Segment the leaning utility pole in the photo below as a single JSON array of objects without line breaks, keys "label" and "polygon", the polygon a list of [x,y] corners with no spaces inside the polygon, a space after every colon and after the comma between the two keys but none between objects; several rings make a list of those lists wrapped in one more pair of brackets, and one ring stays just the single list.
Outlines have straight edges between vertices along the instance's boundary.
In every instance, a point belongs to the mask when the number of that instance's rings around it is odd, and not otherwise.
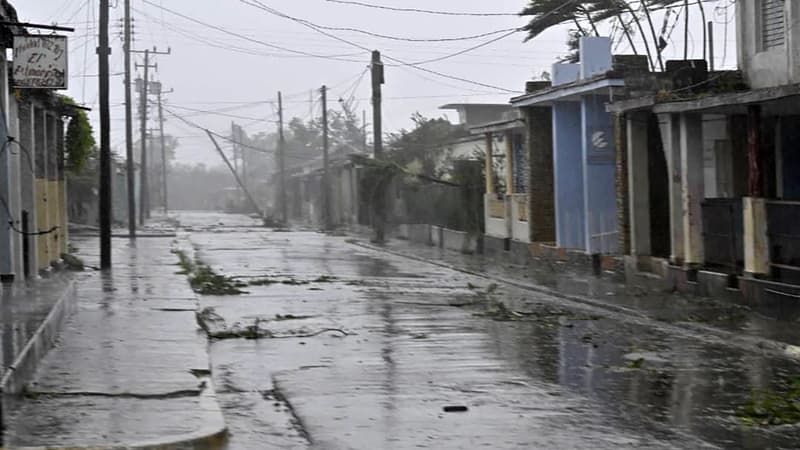
[{"label": "leaning utility pole", "polygon": [[288,208],[286,190],[285,161],[285,142],[283,126],[283,113],[282,96],[281,92],[278,92],[279,137],[279,151],[278,153],[280,177],[279,182],[281,216],[283,225],[288,225]]},{"label": "leaning utility pole", "polygon": [[[382,86],[385,82],[384,73],[384,67],[381,60],[381,53],[377,50],[372,52],[371,70],[372,86],[373,122],[374,144],[374,158],[380,165],[383,154],[382,141]],[[374,242],[378,243],[383,243],[385,239],[385,195],[383,187],[384,180],[380,179],[376,183],[373,195],[374,224],[375,232]]]},{"label": "leaning utility pole", "polygon": [[322,118],[323,136],[323,166],[322,189],[321,188],[323,207],[322,206],[323,217],[323,228],[326,232],[332,229],[331,212],[331,203],[329,169],[329,139],[327,104],[327,87],[323,85],[321,89]]},{"label": "leaning utility pole", "polygon": [[136,214],[135,191],[135,166],[133,148],[132,99],[131,86],[131,18],[130,14],[131,10],[130,0],[125,0],[124,23],[124,53],[125,75],[124,90],[125,88],[125,122],[126,150],[127,195],[128,209],[128,225],[129,235],[132,239],[136,237]]},{"label": "leaning utility pole", "polygon": [[101,270],[110,270],[112,263],[111,252],[111,232],[112,210],[111,185],[110,117],[109,90],[109,56],[110,52],[109,41],[109,0],[100,0],[99,27],[99,46],[97,50],[99,61],[99,85],[100,129],[100,200],[99,208],[100,236]]},{"label": "leaning utility pole", "polygon": [[154,46],[153,50],[135,51],[131,50],[132,53],[144,53],[144,64],[141,66],[137,64],[137,68],[142,67],[144,72],[143,82],[141,86],[140,95],[141,109],[140,116],[141,120],[140,129],[141,136],[140,175],[140,205],[139,218],[140,224],[144,224],[146,218],[150,218],[150,200],[148,178],[147,131],[147,120],[148,112],[147,107],[148,103],[149,73],[149,68],[157,68],[157,65],[150,65],[149,58],[151,54],[167,55],[172,53],[170,48],[167,52],[159,52]]}]

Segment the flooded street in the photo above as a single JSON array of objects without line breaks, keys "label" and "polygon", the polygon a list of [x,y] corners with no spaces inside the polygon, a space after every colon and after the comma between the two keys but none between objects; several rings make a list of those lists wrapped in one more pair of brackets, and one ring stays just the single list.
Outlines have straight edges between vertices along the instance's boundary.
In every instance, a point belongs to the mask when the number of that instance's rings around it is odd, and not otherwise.
[{"label": "flooded street", "polygon": [[230,434],[228,448],[235,450],[274,448],[372,449],[452,448],[798,448],[797,426],[746,427],[737,413],[749,400],[754,390],[783,389],[800,373],[798,361],[774,352],[745,348],[661,321],[578,304],[551,295],[506,285],[446,268],[366,248],[348,238],[307,231],[282,232],[259,228],[256,220],[242,216],[182,212],[175,247],[240,284],[243,295],[199,295],[199,309],[210,313],[225,329],[258,330],[263,339],[225,338],[209,340],[212,376]]}]

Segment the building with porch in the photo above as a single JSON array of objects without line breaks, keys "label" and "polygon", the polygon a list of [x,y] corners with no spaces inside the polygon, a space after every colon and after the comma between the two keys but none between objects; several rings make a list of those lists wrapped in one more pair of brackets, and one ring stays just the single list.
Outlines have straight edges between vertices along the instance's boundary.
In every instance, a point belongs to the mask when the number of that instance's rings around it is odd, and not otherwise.
[{"label": "building with porch", "polygon": [[[781,0],[759,0],[751,2],[737,2],[739,64],[744,83],[738,81],[739,73],[707,72],[704,61],[684,61],[647,95],[640,95],[611,104],[607,109],[617,116],[627,142],[626,162],[622,176],[629,187],[625,204],[629,214],[630,245],[627,251],[629,273],[648,271],[663,274],[670,288],[707,295],[741,295],[760,304],[773,304],[800,296],[800,202],[800,101],[800,30],[789,25],[800,20],[800,6]],[[669,234],[656,231],[654,213],[669,216]],[[661,170],[660,181],[651,179],[653,160],[666,160],[666,174]],[[667,259],[661,260],[656,245],[669,244]],[[654,203],[653,189],[666,194],[666,202]],[[684,76],[674,75],[682,69]]]},{"label": "building with porch", "polygon": [[[530,241],[528,198],[529,166],[525,134],[525,122],[519,109],[505,112],[502,119],[488,122],[470,127],[470,133],[484,138],[485,155],[486,192],[484,196],[485,235],[484,248],[485,252],[508,251],[515,245],[527,246]],[[496,172],[503,178],[503,183],[497,183],[495,179]]]},{"label": "building with porch", "polygon": [[635,57],[628,58],[612,56],[610,39],[602,37],[585,37],[580,40],[580,64],[559,63],[552,67],[552,86],[528,84],[527,94],[511,99],[512,106],[522,110],[526,118],[529,145],[530,177],[529,207],[531,220],[531,242],[555,248],[561,253],[570,250],[587,255],[613,255],[619,251],[620,232],[618,222],[616,170],[617,148],[613,116],[604,110],[606,103],[611,102],[626,86],[626,72],[647,71],[646,60]]}]

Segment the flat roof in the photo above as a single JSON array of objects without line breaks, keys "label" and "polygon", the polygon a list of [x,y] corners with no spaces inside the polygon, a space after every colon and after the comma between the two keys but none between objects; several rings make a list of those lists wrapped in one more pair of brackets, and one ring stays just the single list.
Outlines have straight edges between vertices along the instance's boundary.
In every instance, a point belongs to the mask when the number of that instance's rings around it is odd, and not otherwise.
[{"label": "flat roof", "polygon": [[516,97],[511,99],[511,104],[516,107],[541,106],[548,106],[557,101],[564,101],[577,100],[583,95],[610,88],[620,88],[625,87],[625,80],[621,78],[612,77],[605,74],[600,76],[561,85],[554,86],[550,88]]}]

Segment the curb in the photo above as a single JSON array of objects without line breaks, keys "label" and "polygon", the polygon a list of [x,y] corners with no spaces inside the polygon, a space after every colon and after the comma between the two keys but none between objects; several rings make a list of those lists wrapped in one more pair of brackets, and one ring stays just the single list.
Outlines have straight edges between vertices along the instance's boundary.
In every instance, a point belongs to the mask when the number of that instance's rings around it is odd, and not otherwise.
[{"label": "curb", "polygon": [[800,360],[800,348],[790,344],[761,337],[744,335],[700,324],[684,322],[677,325],[657,320],[639,311],[617,305],[605,303],[586,297],[565,294],[556,290],[542,286],[474,271],[443,262],[429,259],[397,250],[377,246],[356,240],[348,241],[353,245],[371,250],[390,254],[408,259],[426,263],[484,279],[498,282],[521,289],[545,294],[577,303],[580,307],[600,310],[607,313],[612,312],[625,316],[625,320],[640,324],[653,325],[666,331],[675,332],[692,332],[695,338],[714,344],[730,345],[748,351],[760,353],[766,353],[794,361]]},{"label": "curb", "polygon": [[12,411],[24,386],[33,376],[40,361],[54,345],[58,335],[65,321],[76,310],[77,291],[75,279],[71,279],[67,284],[65,289],[48,314],[45,319],[25,345],[13,363],[6,371],[0,381],[0,446],[2,444],[5,427],[5,411]]}]

